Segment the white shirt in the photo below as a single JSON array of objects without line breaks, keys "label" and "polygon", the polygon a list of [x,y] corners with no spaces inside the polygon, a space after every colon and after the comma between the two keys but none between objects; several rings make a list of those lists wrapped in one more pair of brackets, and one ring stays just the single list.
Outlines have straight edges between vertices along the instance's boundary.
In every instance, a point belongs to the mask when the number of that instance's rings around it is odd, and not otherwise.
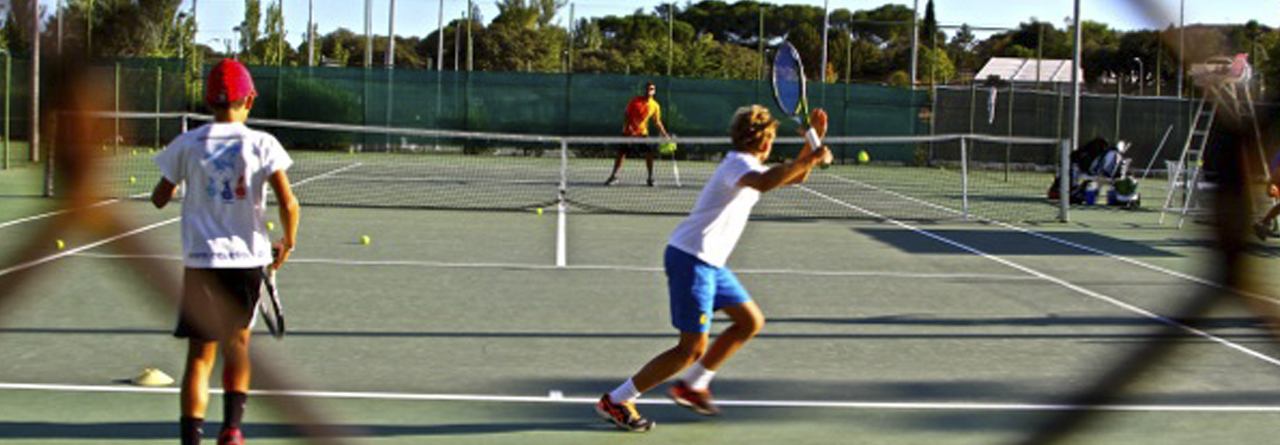
[{"label": "white shirt", "polygon": [[191,268],[246,268],[259,267],[272,263],[271,249],[264,218],[268,178],[277,171],[288,169],[293,161],[275,138],[267,133],[250,129],[241,123],[212,123],[187,132],[174,139],[154,160],[164,177],[174,184],[186,183],[186,193],[182,208],[181,228],[185,267]]},{"label": "white shirt", "polygon": [[713,266],[723,267],[744,230],[753,207],[760,198],[760,192],[752,188],[739,185],[739,180],[746,174],[752,172],[763,172],[767,169],[754,154],[736,151],[730,151],[701,192],[689,216],[677,226],[669,241],[671,246],[690,254]]}]

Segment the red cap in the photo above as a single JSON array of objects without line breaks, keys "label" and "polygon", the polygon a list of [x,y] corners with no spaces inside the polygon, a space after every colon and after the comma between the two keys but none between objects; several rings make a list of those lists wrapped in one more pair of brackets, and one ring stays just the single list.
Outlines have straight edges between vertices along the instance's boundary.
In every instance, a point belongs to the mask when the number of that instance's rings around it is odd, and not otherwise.
[{"label": "red cap", "polygon": [[240,101],[257,94],[249,71],[243,64],[236,60],[227,58],[221,61],[212,68],[206,81],[205,101],[211,105],[222,105]]}]

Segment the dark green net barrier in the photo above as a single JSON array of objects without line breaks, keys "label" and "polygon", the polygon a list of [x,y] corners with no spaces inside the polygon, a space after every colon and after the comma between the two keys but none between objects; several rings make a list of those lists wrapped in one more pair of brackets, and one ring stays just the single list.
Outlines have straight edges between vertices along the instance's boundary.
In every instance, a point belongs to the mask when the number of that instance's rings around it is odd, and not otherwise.
[{"label": "dark green net barrier", "polygon": [[[1186,142],[1199,99],[1180,99],[1169,97],[1145,97],[1087,94],[1081,97],[1080,135],[1084,142],[1098,136],[1112,141],[1123,140],[1133,143],[1128,155],[1134,159],[1133,168],[1145,170],[1148,164],[1155,170],[1165,170],[1165,161],[1177,161]],[[935,101],[933,132],[937,134],[972,133],[1027,137],[1070,138],[1070,97],[1069,86],[1061,86],[1055,91],[1010,91],[1006,86],[999,89],[994,120],[988,114],[989,88],[938,88]],[[1268,134],[1264,124],[1263,133],[1264,145],[1270,153],[1280,142],[1280,134]],[[1260,116],[1267,116],[1271,105],[1257,104]],[[1169,136],[1161,150],[1161,142],[1167,131]]]},{"label": "dark green net barrier", "polygon": [[[724,136],[733,111],[742,105],[773,103],[770,86],[763,81],[699,79],[616,75],[430,71],[315,67],[251,67],[260,95],[254,116],[289,120],[483,132],[583,136],[612,136],[621,134],[626,103],[648,82],[656,83],[663,121],[670,133],[682,136]],[[928,130],[919,119],[921,108],[927,105],[927,92],[860,84],[811,85],[809,96],[812,106],[828,109],[832,135],[916,135]],[[363,141],[337,141],[315,141],[320,145]],[[782,131],[793,131],[790,123]]]}]

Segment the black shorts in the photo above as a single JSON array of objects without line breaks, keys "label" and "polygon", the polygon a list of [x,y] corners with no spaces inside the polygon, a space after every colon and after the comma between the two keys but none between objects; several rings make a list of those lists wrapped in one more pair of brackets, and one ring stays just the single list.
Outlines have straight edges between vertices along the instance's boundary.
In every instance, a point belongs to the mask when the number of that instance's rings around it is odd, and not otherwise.
[{"label": "black shorts", "polygon": [[237,330],[251,327],[254,320],[255,309],[260,297],[264,278],[263,268],[225,269],[203,269],[185,268],[183,279],[183,292],[178,322],[174,333],[174,337],[213,341],[227,338]]},{"label": "black shorts", "polygon": [[656,150],[656,146],[652,144],[640,143],[632,143],[624,145],[620,148],[621,152],[633,157],[644,156],[654,152]]}]

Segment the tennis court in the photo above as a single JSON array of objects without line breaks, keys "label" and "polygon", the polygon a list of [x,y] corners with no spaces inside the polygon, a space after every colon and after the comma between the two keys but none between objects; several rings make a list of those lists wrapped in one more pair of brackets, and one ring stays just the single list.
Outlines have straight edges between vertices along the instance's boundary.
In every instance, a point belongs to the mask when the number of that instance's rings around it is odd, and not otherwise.
[{"label": "tennis court", "polygon": [[[726,413],[705,419],[668,403],[657,390],[641,399],[640,410],[660,424],[650,435],[623,434],[596,419],[590,404],[676,340],[668,319],[661,251],[680,216],[571,210],[565,219],[565,267],[556,267],[558,219],[555,210],[489,211],[305,206],[299,248],[280,278],[292,332],[283,342],[256,335],[257,362],[287,377],[291,391],[283,395],[258,379],[245,433],[252,443],[292,443],[304,440],[280,412],[307,401],[343,430],[336,438],[357,443],[599,443],[610,441],[670,443],[1014,443],[1060,411],[1076,409],[1063,401],[1158,333],[1172,311],[1193,294],[1214,290],[1209,276],[1214,244],[1203,225],[1158,226],[1155,211],[1074,210],[1071,223],[1007,223],[949,218],[904,218],[910,207],[941,207],[874,185],[875,170],[841,165],[815,174],[811,184],[765,196],[761,210],[807,205],[818,217],[765,216],[751,223],[731,263],[770,320],[761,335],[723,368],[713,387]],[[102,206],[131,219],[139,237],[161,250],[164,269],[139,271],[100,236],[66,233],[67,250],[58,252],[49,239],[47,256],[62,255],[6,305],[1,321],[0,439],[13,443],[171,443],[176,432],[177,388],[144,389],[121,382],[150,366],[180,377],[185,344],[172,338],[173,309],[145,283],[179,271],[177,206],[159,212],[143,201],[119,200]],[[1161,340],[1177,344],[1170,354],[1068,443],[1235,443],[1272,438],[1280,411],[1280,352],[1258,318],[1229,302],[1208,319]],[[20,191],[0,197],[0,251],[11,252],[32,240],[53,204]],[[696,192],[700,168],[691,163],[684,186],[589,188],[602,201],[681,203],[668,196]],[[23,168],[0,173],[5,184],[28,184],[39,175]],[[156,178],[136,172],[134,184],[144,190]],[[298,186],[301,195],[331,176]],[[211,414],[221,409],[219,397],[212,397]]]}]

